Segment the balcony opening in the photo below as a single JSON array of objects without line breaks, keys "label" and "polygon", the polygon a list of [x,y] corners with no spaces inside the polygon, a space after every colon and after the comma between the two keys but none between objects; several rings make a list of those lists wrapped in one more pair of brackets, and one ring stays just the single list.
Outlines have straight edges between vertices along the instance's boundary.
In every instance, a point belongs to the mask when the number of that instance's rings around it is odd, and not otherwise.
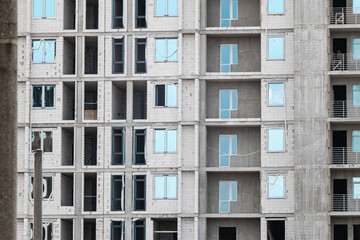
[{"label": "balcony opening", "polygon": [[61,240],[73,240],[73,219],[61,219]]},{"label": "balcony opening", "polygon": [[360,225],[353,225],[353,236],[355,240],[356,240],[360,239]]},{"label": "balcony opening", "polygon": [[333,7],[346,7],[346,0],[333,0]]},{"label": "balcony opening", "polygon": [[346,240],[348,239],[347,226],[348,225],[334,225],[334,240]]},{"label": "balcony opening", "polygon": [[219,227],[219,240],[236,240],[236,227]]},{"label": "balcony opening", "polygon": [[83,240],[96,240],[96,219],[84,219],[83,222]]},{"label": "balcony opening", "polygon": [[64,166],[73,166],[74,164],[74,128],[62,128],[62,144],[61,161],[61,165]]},{"label": "balcony opening", "polygon": [[74,174],[72,173],[62,173],[61,176],[61,206],[73,206],[73,199],[74,193],[73,195],[74,178]]},{"label": "balcony opening", "polygon": [[267,240],[285,240],[285,221],[283,220],[270,220],[272,221],[267,221]]},{"label": "balcony opening", "polygon": [[347,211],[347,179],[334,179],[333,182],[333,203],[332,210],[335,211]]},{"label": "balcony opening", "polygon": [[332,141],[333,147],[333,163],[338,164],[346,164],[347,162],[347,131],[333,131],[333,137]]},{"label": "balcony opening", "polygon": [[333,88],[334,99],[333,106],[333,115],[334,117],[343,118],[347,117],[347,109],[346,98],[347,100],[346,93],[346,85],[334,85]]},{"label": "balcony opening", "polygon": [[64,0],[64,30],[73,30],[75,29],[76,9],[76,4],[75,0]]},{"label": "balcony opening", "polygon": [[134,98],[133,105],[133,119],[147,119],[147,84],[144,80],[144,82],[134,82],[133,87],[133,100]]},{"label": "balcony opening", "polygon": [[63,120],[75,120],[75,82],[64,82],[63,85],[63,110],[62,112]]},{"label": "balcony opening", "polygon": [[[97,183],[97,178],[96,180],[97,174],[95,173],[85,173],[84,178],[84,211],[96,211],[96,207]],[[88,239],[87,237],[86,240]]]},{"label": "balcony opening", "polygon": [[127,97],[126,90],[126,82],[113,82],[112,87],[112,119],[126,119],[126,101]]},{"label": "balcony opening", "polygon": [[98,38],[96,37],[85,37],[85,74],[97,74],[98,69]]},{"label": "balcony opening", "polygon": [[98,0],[86,0],[86,29],[98,29],[98,11],[99,5]]},{"label": "balcony opening", "polygon": [[63,59],[63,74],[66,75],[70,75],[75,74],[76,50],[76,44],[75,37],[64,37]]},{"label": "balcony opening", "polygon": [[176,240],[177,238],[177,219],[153,219],[154,223],[153,225],[154,227],[154,240],[161,240],[165,239],[170,240]]},{"label": "balcony opening", "polygon": [[97,128],[95,127],[87,127],[85,128],[84,141],[84,165],[96,165],[97,163]]},{"label": "balcony opening", "polygon": [[334,71],[342,71],[346,70],[347,62],[346,54],[347,52],[347,39],[345,38],[334,38],[333,41],[333,54],[331,64],[331,70]]},{"label": "balcony opening", "polygon": [[87,120],[97,120],[97,108],[98,86],[97,82],[85,82],[85,90],[84,115],[84,119]]}]

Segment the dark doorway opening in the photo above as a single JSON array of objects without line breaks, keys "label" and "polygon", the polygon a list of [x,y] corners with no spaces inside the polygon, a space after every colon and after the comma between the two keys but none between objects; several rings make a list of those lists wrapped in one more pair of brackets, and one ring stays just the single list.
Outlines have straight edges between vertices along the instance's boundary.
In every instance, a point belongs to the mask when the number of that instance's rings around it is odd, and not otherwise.
[{"label": "dark doorway opening", "polygon": [[347,180],[345,179],[334,179],[333,182],[333,211],[347,211]]},{"label": "dark doorway opening", "polygon": [[345,131],[333,131],[333,140],[332,138],[333,144],[333,151],[332,149],[333,157],[332,162],[335,164],[346,164],[347,162],[347,132]]},{"label": "dark doorway opening", "polygon": [[353,239],[356,240],[360,240],[360,225],[353,225]]},{"label": "dark doorway opening", "polygon": [[275,240],[273,239],[280,240],[285,240],[285,221],[283,220],[275,220],[271,221],[267,221],[267,239],[270,240]]},{"label": "dark doorway opening", "polygon": [[334,240],[347,240],[348,238],[347,229],[347,225],[334,225]]},{"label": "dark doorway opening", "polygon": [[342,118],[346,118],[347,116],[347,108],[346,99],[347,101],[346,92],[346,86],[344,85],[335,85],[337,86],[333,86],[334,101],[333,104],[333,116],[335,117]]},{"label": "dark doorway opening", "polygon": [[219,227],[219,240],[236,240],[236,227]]}]

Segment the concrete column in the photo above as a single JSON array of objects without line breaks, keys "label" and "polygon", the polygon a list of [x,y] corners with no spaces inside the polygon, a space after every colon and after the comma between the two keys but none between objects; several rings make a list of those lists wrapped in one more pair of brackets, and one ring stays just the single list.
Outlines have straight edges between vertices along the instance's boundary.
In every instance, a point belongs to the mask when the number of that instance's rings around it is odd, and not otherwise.
[{"label": "concrete column", "polygon": [[39,150],[36,150],[34,160],[34,173],[33,186],[34,192],[33,190],[34,196],[34,226],[34,240],[38,240],[42,239],[42,189],[43,185],[42,180],[42,152],[39,148]]},{"label": "concrete column", "polygon": [[17,95],[17,0],[1,0],[0,17],[0,50],[1,54],[0,63],[0,130],[0,150],[1,154],[0,161],[0,211],[0,222],[2,230],[1,229],[0,240],[12,240],[16,239],[16,192],[17,188],[16,181],[17,176],[16,172],[17,154]]},{"label": "concrete column", "polygon": [[127,81],[126,94],[126,118],[128,123],[132,122],[133,118],[133,100],[134,102],[133,93],[133,81]]}]

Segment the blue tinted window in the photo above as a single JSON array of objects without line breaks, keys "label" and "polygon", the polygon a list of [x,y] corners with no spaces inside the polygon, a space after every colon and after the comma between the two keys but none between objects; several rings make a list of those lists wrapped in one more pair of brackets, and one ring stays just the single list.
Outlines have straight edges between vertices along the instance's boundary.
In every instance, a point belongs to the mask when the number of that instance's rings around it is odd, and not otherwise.
[{"label": "blue tinted window", "polygon": [[55,0],[46,0],[45,5],[45,16],[48,17],[55,17]]},{"label": "blue tinted window", "polygon": [[220,109],[225,110],[230,110],[230,96],[231,92],[227,90],[220,90]]},{"label": "blue tinted window", "polygon": [[220,47],[220,71],[223,72],[231,72],[231,64],[236,64],[238,63],[237,58],[237,45],[235,44],[222,44]]},{"label": "blue tinted window", "polygon": [[158,16],[165,16],[166,14],[166,0],[156,0],[156,10],[155,15]]},{"label": "blue tinted window", "polygon": [[353,13],[359,14],[360,12],[360,0],[353,0]]},{"label": "blue tinted window", "polygon": [[43,62],[43,41],[39,40],[34,40],[33,43],[33,62],[35,63],[39,63]]},{"label": "blue tinted window", "polygon": [[173,198],[171,199],[177,198],[177,176],[175,175],[170,175],[166,177],[166,192],[167,198]]},{"label": "blue tinted window", "polygon": [[219,153],[220,161],[219,166],[230,166],[230,136],[220,136],[219,139],[219,149],[220,155]]},{"label": "blue tinted window", "polygon": [[271,106],[283,106],[284,104],[284,84],[282,83],[269,83],[268,86],[268,105]]},{"label": "blue tinted window", "polygon": [[355,38],[357,39],[353,39],[353,44],[352,48],[353,52],[353,60],[360,60],[360,38]]},{"label": "blue tinted window", "polygon": [[353,152],[360,152],[360,131],[353,131],[352,134],[352,144]]},{"label": "blue tinted window", "polygon": [[33,3],[33,17],[36,18],[42,18],[43,16],[43,0],[34,0]]},{"label": "blue tinted window", "polygon": [[268,198],[284,198],[284,176],[280,175],[277,175],[273,174],[275,175],[268,175],[267,179],[268,183]]},{"label": "blue tinted window", "polygon": [[166,52],[165,39],[155,39],[155,49],[156,47],[155,54],[155,60],[158,61],[165,61],[166,57]]},{"label": "blue tinted window", "polygon": [[284,59],[284,37],[282,36],[278,37],[268,37],[268,59],[272,60],[273,59]]},{"label": "blue tinted window", "polygon": [[234,20],[238,18],[238,0],[232,0],[232,15],[231,19]]},{"label": "blue tinted window", "polygon": [[165,198],[165,176],[155,176],[154,179],[154,198],[157,199],[161,198]]},{"label": "blue tinted window", "polygon": [[177,130],[167,130],[167,152],[176,152],[177,150]]},{"label": "blue tinted window", "polygon": [[231,201],[237,201],[237,183],[236,181],[232,181],[231,184]]},{"label": "blue tinted window", "polygon": [[236,155],[237,153],[237,135],[231,135],[231,153],[232,155]]},{"label": "blue tinted window", "polygon": [[268,132],[268,152],[283,152],[284,150],[284,129],[269,129]]},{"label": "blue tinted window", "polygon": [[231,118],[231,110],[236,110],[237,108],[237,90],[220,90],[220,118],[225,118],[223,119]]},{"label": "blue tinted window", "polygon": [[175,85],[166,85],[166,102],[168,107],[173,107],[177,106],[177,86]]},{"label": "blue tinted window", "polygon": [[268,0],[268,14],[283,14],[284,12],[284,0]]},{"label": "blue tinted window", "polygon": [[353,177],[353,198],[356,199],[360,199],[360,179],[359,177],[355,177],[354,179]]},{"label": "blue tinted window", "polygon": [[55,61],[55,41],[53,40],[45,40],[45,62],[50,63]]},{"label": "blue tinted window", "polygon": [[360,107],[360,85],[353,85],[352,89],[353,93],[353,97],[352,95],[353,101],[353,106],[356,107]]},{"label": "blue tinted window", "polygon": [[164,152],[165,150],[165,130],[155,130],[155,152],[157,153]]},{"label": "blue tinted window", "polygon": [[230,201],[230,182],[226,181],[220,181],[219,185],[220,187],[220,191],[219,189],[220,195],[220,201]]},{"label": "blue tinted window", "polygon": [[236,20],[238,17],[238,1],[236,0],[221,0],[220,5],[220,19],[221,17],[220,26],[223,27],[230,27],[231,25],[231,20]]},{"label": "blue tinted window", "polygon": [[230,91],[232,92],[232,105],[231,109],[233,110],[237,110],[237,98],[238,92],[239,91],[235,90]]},{"label": "blue tinted window", "polygon": [[222,213],[226,213],[230,212],[230,202],[233,201],[237,201],[237,182],[235,181],[220,181],[219,184],[219,212]]},{"label": "blue tinted window", "polygon": [[237,46],[238,45],[235,44],[231,45],[232,49],[232,63],[230,64],[235,64],[239,63],[237,61]]},{"label": "blue tinted window", "polygon": [[178,3],[177,0],[168,0],[168,15],[171,16],[177,16],[178,7]]},{"label": "blue tinted window", "polygon": [[177,50],[178,46],[177,39],[167,39],[167,60],[170,61],[177,61],[177,56],[178,48]]},{"label": "blue tinted window", "polygon": [[229,45],[221,45],[221,64],[230,64],[230,56],[231,46]]}]

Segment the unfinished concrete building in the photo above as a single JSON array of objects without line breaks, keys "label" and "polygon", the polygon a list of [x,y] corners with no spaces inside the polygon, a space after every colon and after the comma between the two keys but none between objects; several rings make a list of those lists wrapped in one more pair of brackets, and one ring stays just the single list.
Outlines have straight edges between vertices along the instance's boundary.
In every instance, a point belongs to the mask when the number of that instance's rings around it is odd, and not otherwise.
[{"label": "unfinished concrete building", "polygon": [[47,0],[18,0],[18,11],[18,206],[17,239],[33,239],[33,178],[34,148],[43,150],[43,239],[76,240],[110,239],[115,240],[168,240],[172,239],[197,240],[263,240],[320,239],[341,240],[360,239],[360,0]]}]

